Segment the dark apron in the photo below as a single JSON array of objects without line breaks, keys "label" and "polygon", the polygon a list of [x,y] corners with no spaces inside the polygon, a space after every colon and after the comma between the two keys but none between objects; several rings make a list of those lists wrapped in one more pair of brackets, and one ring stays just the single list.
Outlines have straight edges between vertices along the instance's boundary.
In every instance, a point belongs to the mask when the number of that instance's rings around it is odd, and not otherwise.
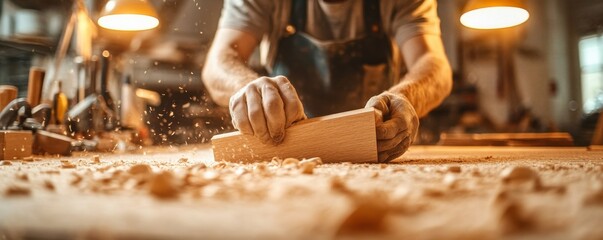
[{"label": "dark apron", "polygon": [[364,0],[363,8],[365,31],[364,37],[346,41],[336,41],[322,42],[304,33],[307,15],[307,0],[292,0],[292,7],[290,21],[284,37],[279,40],[278,51],[272,70],[271,76],[283,75],[287,77],[295,87],[300,97],[308,116],[313,117],[362,108],[369,98],[386,90],[399,80],[399,75],[393,62],[393,47],[390,39],[382,28],[379,4],[379,0]]}]

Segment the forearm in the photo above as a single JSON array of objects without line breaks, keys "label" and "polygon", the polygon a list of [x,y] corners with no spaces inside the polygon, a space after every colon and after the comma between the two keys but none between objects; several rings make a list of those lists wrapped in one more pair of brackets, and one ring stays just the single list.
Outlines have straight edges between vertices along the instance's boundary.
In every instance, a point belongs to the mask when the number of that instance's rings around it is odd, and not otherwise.
[{"label": "forearm", "polygon": [[260,76],[248,67],[245,62],[233,48],[227,48],[219,51],[210,51],[202,73],[203,81],[212,99],[219,105],[226,107],[228,106],[230,97],[237,91],[253,80],[258,78]]},{"label": "forearm", "polygon": [[409,70],[400,83],[390,88],[390,92],[403,94],[408,99],[415,109],[418,116],[423,117],[430,111],[436,107],[449,95],[452,88],[452,75],[449,63],[445,57],[438,54],[428,53],[420,57]]}]

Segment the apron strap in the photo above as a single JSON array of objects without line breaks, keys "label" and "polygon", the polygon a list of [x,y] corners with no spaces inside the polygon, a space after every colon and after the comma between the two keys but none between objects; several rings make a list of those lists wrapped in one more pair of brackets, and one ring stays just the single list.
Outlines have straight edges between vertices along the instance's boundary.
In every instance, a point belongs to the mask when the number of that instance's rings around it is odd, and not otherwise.
[{"label": "apron strap", "polygon": [[289,24],[293,26],[296,30],[297,31],[303,31],[305,30],[307,15],[307,0],[292,0],[292,7],[290,15],[290,19]]},{"label": "apron strap", "polygon": [[365,29],[365,33],[368,35],[375,35],[383,33],[381,16],[380,9],[380,0],[363,0],[363,9]]},{"label": "apron strap", "polygon": [[[374,35],[378,34],[383,33],[381,16],[380,9],[380,0],[363,0],[363,11],[364,17],[365,31],[367,35]],[[292,7],[290,15],[289,25],[291,25],[298,31],[304,31],[306,26],[307,14],[307,0],[292,0]]]}]

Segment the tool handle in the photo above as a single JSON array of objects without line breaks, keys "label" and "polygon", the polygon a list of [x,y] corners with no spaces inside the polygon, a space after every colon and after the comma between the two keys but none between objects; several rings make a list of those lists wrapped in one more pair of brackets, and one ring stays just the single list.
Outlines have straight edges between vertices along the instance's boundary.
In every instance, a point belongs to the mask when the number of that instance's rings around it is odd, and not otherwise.
[{"label": "tool handle", "polygon": [[41,100],[42,87],[43,85],[45,74],[45,70],[41,68],[35,67],[31,67],[29,73],[29,80],[28,85],[27,100],[31,106],[36,106],[40,104]]},{"label": "tool handle", "polygon": [[18,91],[17,87],[10,85],[0,85],[0,110],[4,109],[7,105],[17,97]]}]

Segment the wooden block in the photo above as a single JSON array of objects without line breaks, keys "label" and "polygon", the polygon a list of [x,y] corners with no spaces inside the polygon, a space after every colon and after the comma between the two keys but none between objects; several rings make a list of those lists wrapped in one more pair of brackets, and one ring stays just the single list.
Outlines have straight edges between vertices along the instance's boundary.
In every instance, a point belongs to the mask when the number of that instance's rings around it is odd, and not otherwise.
[{"label": "wooden block", "polygon": [[33,136],[31,131],[0,131],[0,158],[4,160],[8,160],[21,159],[25,157],[31,157],[32,153]]},{"label": "wooden block", "polygon": [[268,161],[274,157],[285,158],[289,157],[298,158],[322,157],[323,162],[377,162],[377,152],[374,108],[369,109],[361,109],[300,121],[287,129],[284,141],[276,146],[264,144],[253,136],[244,135],[237,131],[214,136],[212,140],[214,157],[215,161],[247,162]]}]

